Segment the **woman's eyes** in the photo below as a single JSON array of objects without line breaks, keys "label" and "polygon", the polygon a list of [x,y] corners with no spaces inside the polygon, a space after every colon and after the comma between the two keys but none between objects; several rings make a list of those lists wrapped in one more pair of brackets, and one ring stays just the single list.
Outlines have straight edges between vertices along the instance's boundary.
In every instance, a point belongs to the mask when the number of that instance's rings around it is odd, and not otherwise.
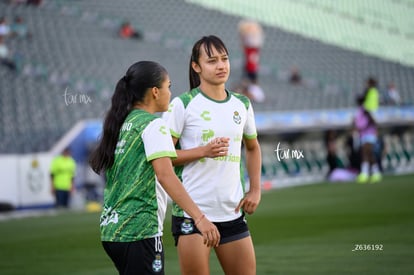
[{"label": "woman's eyes", "polygon": [[[211,63],[215,63],[219,60],[217,59],[210,59],[206,62]],[[221,61],[228,61],[229,58],[228,57],[225,57],[221,58]]]}]

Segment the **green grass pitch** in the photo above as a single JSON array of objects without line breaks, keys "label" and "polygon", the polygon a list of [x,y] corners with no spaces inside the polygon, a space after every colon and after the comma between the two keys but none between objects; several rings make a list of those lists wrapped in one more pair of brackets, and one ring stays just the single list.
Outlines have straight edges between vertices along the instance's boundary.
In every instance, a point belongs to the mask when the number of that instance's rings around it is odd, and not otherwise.
[{"label": "green grass pitch", "polygon": [[[361,185],[353,183],[325,183],[268,191],[263,193],[261,204],[255,214],[247,217],[255,245],[257,260],[257,274],[330,274],[414,274],[414,175],[385,177],[382,183]],[[55,215],[0,221],[0,275],[50,274],[103,275],[116,273],[115,269],[102,248],[99,239],[98,213],[69,212]],[[179,274],[178,260],[171,236],[169,218],[165,226],[164,243],[166,258],[166,274]],[[211,256],[211,274],[223,274],[213,252]]]}]

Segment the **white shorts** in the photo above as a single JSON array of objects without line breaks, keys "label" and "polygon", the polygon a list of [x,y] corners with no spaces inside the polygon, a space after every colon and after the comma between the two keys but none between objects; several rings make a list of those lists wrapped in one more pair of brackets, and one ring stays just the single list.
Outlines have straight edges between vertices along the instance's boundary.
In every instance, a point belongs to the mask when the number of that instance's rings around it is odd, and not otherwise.
[{"label": "white shorts", "polygon": [[361,136],[361,144],[369,143],[374,144],[378,143],[377,142],[377,136],[374,134],[369,134]]}]

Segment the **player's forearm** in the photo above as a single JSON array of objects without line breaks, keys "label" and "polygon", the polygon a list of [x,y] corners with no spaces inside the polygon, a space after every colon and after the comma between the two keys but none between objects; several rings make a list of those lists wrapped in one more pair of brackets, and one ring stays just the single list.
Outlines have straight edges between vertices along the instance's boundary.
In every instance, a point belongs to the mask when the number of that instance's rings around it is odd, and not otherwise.
[{"label": "player's forearm", "polygon": [[182,150],[177,150],[177,158],[172,161],[173,165],[175,166],[184,165],[191,162],[196,161],[197,161],[202,158],[205,157],[205,150],[204,146],[200,146],[192,149]]},{"label": "player's forearm", "polygon": [[249,149],[246,150],[246,166],[249,177],[250,186],[250,190],[255,191],[260,191],[261,187],[261,153],[260,146],[256,146],[255,148]]}]

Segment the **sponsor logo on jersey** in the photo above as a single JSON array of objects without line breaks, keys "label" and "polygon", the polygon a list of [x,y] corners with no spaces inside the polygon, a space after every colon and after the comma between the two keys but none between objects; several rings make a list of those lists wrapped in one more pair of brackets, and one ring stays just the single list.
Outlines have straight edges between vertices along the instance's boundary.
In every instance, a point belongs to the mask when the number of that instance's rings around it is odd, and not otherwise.
[{"label": "sponsor logo on jersey", "polygon": [[203,130],[202,133],[202,137],[201,137],[204,144],[206,144],[213,138],[215,134],[213,130],[209,129],[207,130]]}]

